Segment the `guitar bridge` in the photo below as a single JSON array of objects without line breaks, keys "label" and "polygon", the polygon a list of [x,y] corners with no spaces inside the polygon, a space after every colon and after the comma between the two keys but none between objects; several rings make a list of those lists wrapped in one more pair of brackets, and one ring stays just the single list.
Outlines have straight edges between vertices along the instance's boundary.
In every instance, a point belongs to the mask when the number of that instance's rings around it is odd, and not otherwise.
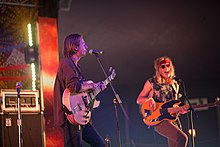
[{"label": "guitar bridge", "polygon": [[86,115],[82,117],[86,118],[84,119],[88,119],[90,117]]}]

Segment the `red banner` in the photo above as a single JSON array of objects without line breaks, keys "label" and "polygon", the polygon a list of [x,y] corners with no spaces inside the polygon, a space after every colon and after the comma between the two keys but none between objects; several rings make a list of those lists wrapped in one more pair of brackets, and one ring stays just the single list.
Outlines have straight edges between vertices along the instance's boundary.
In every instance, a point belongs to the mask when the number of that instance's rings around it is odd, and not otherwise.
[{"label": "red banner", "polygon": [[63,138],[62,131],[54,127],[53,122],[53,87],[56,74],[58,66],[59,60],[58,43],[57,22],[57,20],[53,18],[47,18],[39,17],[39,35],[40,41],[39,48],[41,67],[41,73],[42,81],[41,81],[43,92],[44,105],[45,109],[44,108],[45,122],[46,144],[47,147],[62,147],[63,145]]}]

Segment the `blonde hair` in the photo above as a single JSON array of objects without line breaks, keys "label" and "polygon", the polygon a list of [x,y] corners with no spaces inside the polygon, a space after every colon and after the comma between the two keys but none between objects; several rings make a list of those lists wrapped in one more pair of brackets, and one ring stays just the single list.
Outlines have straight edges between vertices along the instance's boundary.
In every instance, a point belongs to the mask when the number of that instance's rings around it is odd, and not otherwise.
[{"label": "blonde hair", "polygon": [[174,80],[173,79],[174,75],[175,77],[175,71],[174,66],[171,59],[170,58],[166,56],[161,56],[163,57],[160,57],[154,60],[155,75],[154,77],[156,81],[160,84],[165,82],[165,80],[161,75],[159,71],[159,69],[161,65],[161,64],[166,62],[170,64],[170,74],[171,74],[168,80],[169,83],[172,84]]}]

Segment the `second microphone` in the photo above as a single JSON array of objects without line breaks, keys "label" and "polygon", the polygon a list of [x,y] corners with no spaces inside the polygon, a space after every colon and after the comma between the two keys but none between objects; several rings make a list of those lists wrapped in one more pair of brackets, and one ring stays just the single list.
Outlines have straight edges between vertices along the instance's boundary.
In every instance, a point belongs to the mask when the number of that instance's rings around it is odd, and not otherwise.
[{"label": "second microphone", "polygon": [[105,53],[101,50],[96,50],[90,49],[89,52],[89,54],[93,55],[91,54],[97,55],[101,55]]}]

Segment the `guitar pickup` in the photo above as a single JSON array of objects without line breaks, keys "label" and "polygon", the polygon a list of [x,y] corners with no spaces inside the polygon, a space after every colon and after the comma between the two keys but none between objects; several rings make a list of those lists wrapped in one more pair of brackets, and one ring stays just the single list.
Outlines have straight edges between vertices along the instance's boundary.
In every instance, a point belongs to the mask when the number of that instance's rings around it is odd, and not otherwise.
[{"label": "guitar pickup", "polygon": [[88,96],[82,96],[82,99],[86,108],[89,108],[89,101],[87,97]]},{"label": "guitar pickup", "polygon": [[82,111],[82,108],[80,104],[78,104],[72,109],[72,113],[75,114],[80,111]]},{"label": "guitar pickup", "polygon": [[155,122],[159,120],[156,119],[150,119],[149,122]]}]

